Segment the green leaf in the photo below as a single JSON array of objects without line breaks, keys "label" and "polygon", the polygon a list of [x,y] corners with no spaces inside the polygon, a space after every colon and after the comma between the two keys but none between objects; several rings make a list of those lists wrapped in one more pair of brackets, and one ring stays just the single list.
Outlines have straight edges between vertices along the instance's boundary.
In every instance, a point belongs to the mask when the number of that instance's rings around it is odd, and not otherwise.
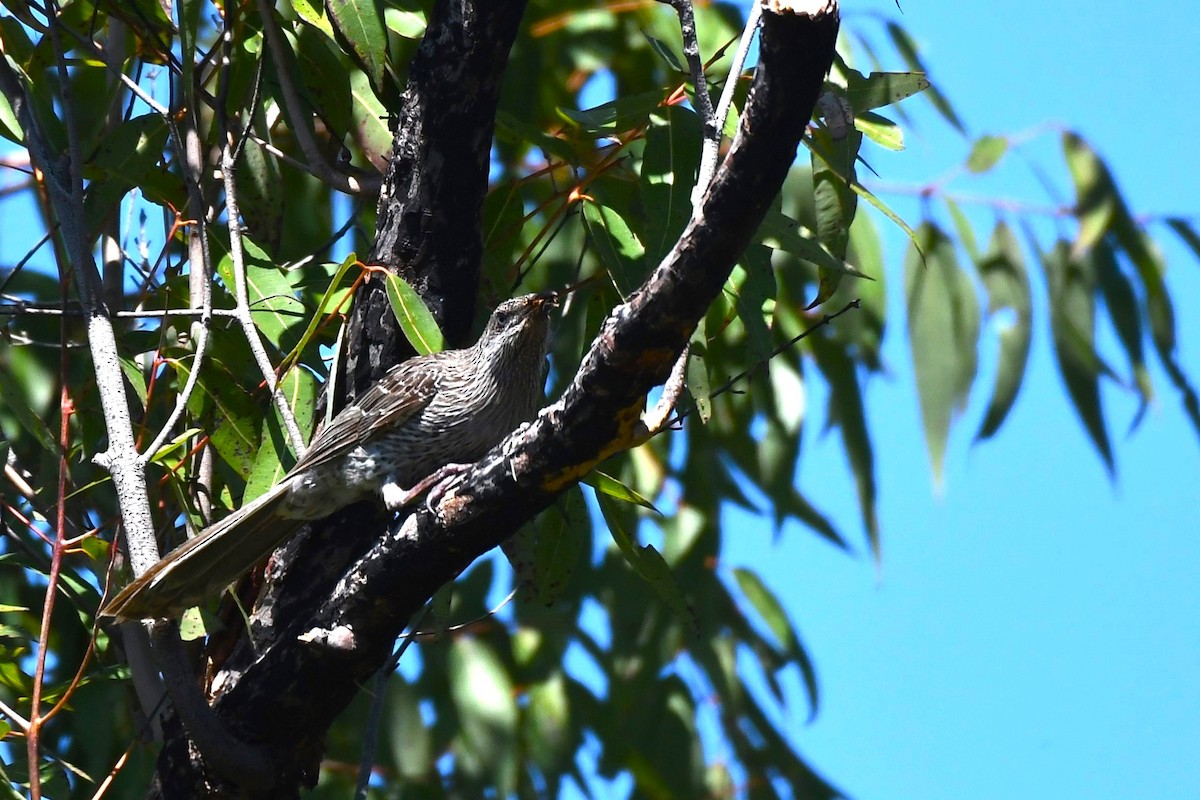
[{"label": "green leaf", "polygon": [[425,723],[420,710],[420,693],[399,674],[389,676],[387,687],[387,698],[385,706],[387,715],[386,730],[393,761],[402,776],[407,780],[418,781],[429,775],[434,763],[434,748],[429,727]]},{"label": "green leaf", "polygon": [[869,276],[835,256],[807,229],[798,222],[786,216],[776,208],[766,213],[756,238],[763,244],[773,249],[789,253],[822,269],[835,273],[839,272],[857,277],[871,279]]},{"label": "green leaf", "polygon": [[[297,460],[297,455],[291,451],[291,445],[278,410],[272,402],[271,410],[264,420],[262,425],[261,444],[247,479],[242,504],[247,504],[277,484]],[[312,431],[315,404],[318,388],[315,376],[306,368],[296,367],[289,370],[280,382],[278,388],[291,409],[301,431]]]},{"label": "green leaf", "polygon": [[[876,503],[877,495],[872,444],[866,421],[862,391],[854,362],[844,348],[826,336],[818,334],[806,340],[819,368],[829,384],[829,394],[827,412],[827,428],[837,427],[841,430],[842,441],[854,476],[861,513],[872,553],[878,562],[881,554]],[[832,537],[825,536],[844,548],[844,543],[834,530]]]},{"label": "green leaf", "polygon": [[334,37],[333,27],[329,20],[324,14],[320,3],[313,0],[291,0],[292,9],[302,21],[322,32],[331,39]]},{"label": "green leaf", "polygon": [[388,61],[388,43],[379,4],[374,0],[325,0],[328,17],[336,30],[349,46],[349,53],[368,76],[372,85],[378,89],[384,85],[384,76]]},{"label": "green leaf", "polygon": [[0,366],[0,399],[23,429],[31,434],[45,452],[52,454],[58,453],[59,449],[57,442],[40,414],[29,405],[26,385],[4,366]]},{"label": "green leaf", "polygon": [[969,277],[959,266],[952,241],[931,223],[925,222],[916,233],[922,247],[910,246],[905,262],[905,281],[908,336],[920,401],[926,442],[930,455],[936,485],[941,486],[946,444],[953,416],[964,408],[976,371],[980,316],[978,301]]},{"label": "green leaf", "polygon": [[648,499],[616,478],[609,475],[597,469],[594,469],[582,478],[582,483],[590,486],[597,491],[621,501],[638,505],[651,511],[660,516],[662,515],[655,505]]},{"label": "green leaf", "polygon": [[910,243],[920,247],[915,232],[896,212],[860,183],[855,182],[852,186],[853,191],[874,207],[904,232],[908,236]]},{"label": "green leaf", "polygon": [[424,355],[441,351],[445,347],[443,335],[433,316],[415,290],[406,281],[389,271],[386,275],[386,293],[393,312],[406,338],[419,355]]},{"label": "green leaf", "polygon": [[1001,136],[993,136],[989,135],[981,137],[975,141],[966,163],[967,169],[973,173],[980,174],[988,171],[998,164],[1008,150],[1008,138]]},{"label": "green leaf", "polygon": [[639,286],[648,270],[644,247],[622,217],[614,209],[586,199],[582,204],[583,216],[591,242],[595,247],[616,289],[624,300]]},{"label": "green leaf", "polygon": [[595,498],[614,541],[627,562],[639,576],[647,582],[663,602],[673,611],[678,618],[689,626],[694,632],[698,632],[698,623],[681,587],[663,556],[651,545],[637,546],[630,531],[625,529],[621,516],[613,505],[614,501],[604,494],[597,491]]},{"label": "green leaf", "polygon": [[[900,26],[894,22],[889,22],[886,27],[890,37],[898,51],[905,61],[909,68],[923,75],[927,75],[928,71],[919,56],[917,47],[907,32]],[[948,100],[937,88],[930,85],[928,89],[928,95],[932,104],[949,124],[961,133],[965,133],[965,127],[950,104]]]},{"label": "green leaf", "polygon": [[930,83],[923,72],[873,72],[866,76],[855,70],[848,70],[846,95],[856,115],[873,109],[893,104],[930,88]]},{"label": "green leaf", "polygon": [[1119,341],[1126,354],[1131,370],[1131,382],[1138,392],[1140,404],[1131,428],[1136,428],[1153,398],[1153,387],[1144,356],[1141,310],[1131,282],[1118,265],[1116,257],[1106,240],[1102,240],[1089,255],[1094,264],[1101,294]]},{"label": "green leaf", "polygon": [[647,133],[640,178],[641,195],[646,207],[645,233],[647,258],[650,265],[656,265],[669,252],[690,219],[692,212],[691,194],[696,180],[701,152],[701,126],[695,112],[678,106],[670,106],[652,115]]},{"label": "green leaf", "polygon": [[[295,297],[293,289],[284,272],[276,266],[264,250],[249,237],[243,234],[242,241],[247,300],[255,326],[265,340],[281,350],[286,350],[286,339],[289,331],[303,322],[306,313],[302,303]],[[218,262],[216,271],[232,294],[236,285],[232,255],[225,251]]]},{"label": "green leaf", "polygon": [[961,244],[971,260],[977,263],[980,261],[981,255],[972,226],[957,202],[947,195],[944,200],[952,219]]},{"label": "green leaf", "polygon": [[1007,223],[999,222],[993,232],[988,251],[977,263],[977,268],[988,295],[988,316],[993,317],[1003,311],[1011,312],[1012,318],[998,330],[999,350],[996,376],[986,413],[976,437],[976,441],[989,438],[998,430],[1010,411],[1022,383],[1030,349],[1032,317],[1030,283],[1019,243]]},{"label": "green leaf", "polygon": [[[312,341],[326,314],[332,313],[338,307],[342,296],[349,289],[341,284],[349,269],[358,263],[355,253],[350,253],[336,269],[329,282],[297,343],[283,360],[281,366],[291,365]],[[349,309],[343,305],[340,310],[344,313]]]},{"label": "green leaf", "polygon": [[1088,434],[1101,456],[1110,474],[1114,474],[1115,466],[1103,415],[1098,381],[1102,367],[1094,345],[1096,276],[1094,264],[1089,260],[1073,259],[1065,242],[1059,241],[1049,253],[1041,254],[1049,290],[1051,330],[1056,358],[1070,397]]},{"label": "green leaf", "polygon": [[392,147],[392,134],[388,127],[388,109],[380,102],[365,73],[353,70],[350,75],[350,96],[352,101],[350,109],[353,122],[351,131],[355,140],[375,166],[381,170],[385,166]]},{"label": "green leaf", "polygon": [[536,604],[545,607],[552,606],[568,587],[571,577],[582,562],[589,537],[587,533],[589,521],[582,490],[577,485],[563,494],[553,507],[524,526],[501,547],[513,569],[515,581],[522,594]]},{"label": "green leaf", "polygon": [[1166,220],[1167,225],[1172,228],[1180,238],[1192,251],[1193,255],[1200,259],[1200,236],[1186,219],[1178,218],[1171,218]]},{"label": "green leaf", "polygon": [[[844,261],[849,239],[849,230],[857,210],[857,196],[851,187],[856,182],[855,163],[863,136],[854,130],[841,139],[833,139],[827,129],[818,129],[812,135],[811,152],[814,199],[818,237],[822,243],[837,260]],[[843,274],[839,271],[822,270],[820,277],[820,288],[812,306],[825,301],[833,294]]]},{"label": "green leaf", "polygon": [[508,796],[513,790],[516,776],[509,768],[513,748],[518,712],[513,685],[506,669],[493,650],[478,639],[463,636],[451,642],[448,663],[451,695],[460,723],[456,739],[457,756],[466,762],[462,765],[468,774],[490,777],[499,796]]},{"label": "green leaf", "polygon": [[660,39],[651,36],[643,31],[643,35],[647,40],[655,53],[676,72],[687,74],[689,71],[680,58],[667,44]]},{"label": "green leaf", "polygon": [[779,649],[800,668],[810,703],[810,719],[816,714],[819,702],[818,687],[814,666],[804,650],[782,603],[754,571],[743,568],[735,568],[733,572],[740,590],[770,630]]},{"label": "green leaf", "polygon": [[1107,168],[1091,148],[1077,135],[1069,131],[1063,133],[1062,140],[1067,163],[1076,191],[1076,203],[1075,212],[1079,219],[1080,228],[1077,238],[1072,247],[1072,257],[1077,258],[1097,244],[1108,230],[1117,209],[1116,190]]},{"label": "green leaf", "polygon": [[855,116],[854,121],[855,128],[873,142],[889,150],[896,151],[904,150],[904,139],[902,129],[893,121],[873,112],[868,111]]},{"label": "green leaf", "polygon": [[423,11],[419,9],[412,10],[396,8],[388,5],[384,10],[385,23],[388,29],[402,38],[418,40],[422,37],[427,27],[427,20]]},{"label": "green leaf", "polygon": [[[197,384],[198,390],[188,399],[188,409],[199,417],[208,407],[214,410],[215,427],[210,431],[210,440],[219,455],[243,478],[248,477],[259,448],[259,434],[261,413],[239,374],[229,368],[218,356],[221,350],[214,345],[213,351],[205,360]],[[174,359],[177,387],[181,390],[191,369],[190,363]]]},{"label": "green leaf", "polygon": [[771,358],[774,346],[770,325],[777,290],[771,262],[770,250],[762,245],[751,244],[744,251],[726,289],[735,294],[735,308],[745,330],[746,362],[750,364],[763,364]]},{"label": "green leaf", "polygon": [[622,97],[585,110],[558,109],[559,115],[565,120],[572,123],[584,132],[597,135],[605,136],[641,127],[647,124],[649,115],[663,104],[664,93],[660,90]]},{"label": "green leaf", "polygon": [[523,739],[527,742],[532,760],[544,771],[552,772],[565,766],[575,754],[576,732],[572,725],[571,705],[567,692],[567,683],[561,671],[556,671],[546,680],[531,685],[527,691],[528,703],[523,721],[524,733]]},{"label": "green leaf", "polygon": [[707,344],[704,331],[706,321],[702,318],[696,332],[693,334],[686,372],[686,385],[695,405],[696,412],[702,424],[707,424],[712,414],[712,388],[707,366]]}]

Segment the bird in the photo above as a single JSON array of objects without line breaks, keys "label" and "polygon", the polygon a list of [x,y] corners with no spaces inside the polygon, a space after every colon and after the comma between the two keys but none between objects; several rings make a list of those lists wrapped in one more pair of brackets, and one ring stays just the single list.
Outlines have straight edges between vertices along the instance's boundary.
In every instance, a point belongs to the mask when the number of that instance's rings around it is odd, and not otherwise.
[{"label": "bird", "polygon": [[426,490],[438,492],[448,478],[478,459],[536,413],[543,397],[546,358],[550,344],[550,313],[559,303],[560,293],[549,291],[506,300],[495,309],[478,340],[470,347],[414,357],[393,367],[354,403],[344,408],[316,435],[291,470],[271,489],[174,549],[120,591],[102,610],[101,615],[127,620],[175,617],[227,587],[310,521],[323,518],[354,502],[378,496],[389,511],[397,512]]}]

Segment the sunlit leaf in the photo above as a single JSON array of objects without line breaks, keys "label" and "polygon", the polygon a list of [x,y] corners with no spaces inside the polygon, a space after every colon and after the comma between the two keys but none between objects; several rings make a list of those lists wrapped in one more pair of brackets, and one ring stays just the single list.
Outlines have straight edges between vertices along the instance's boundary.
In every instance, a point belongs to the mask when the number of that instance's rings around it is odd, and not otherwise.
[{"label": "sunlit leaf", "polygon": [[598,251],[612,281],[623,299],[629,296],[640,284],[648,268],[645,256],[646,250],[625,221],[616,210],[595,202],[586,201],[582,204],[583,216],[592,243]]},{"label": "sunlit leaf", "polygon": [[424,355],[441,351],[445,345],[443,335],[432,314],[415,290],[406,281],[389,271],[386,275],[386,293],[393,312],[406,338],[419,355]]},{"label": "sunlit leaf", "polygon": [[856,115],[876,108],[893,104],[930,88],[930,83],[922,72],[899,73],[895,72],[873,72],[865,76],[851,69],[847,77],[846,95]]},{"label": "sunlit leaf", "polygon": [[1075,186],[1076,196],[1076,211],[1080,224],[1078,236],[1072,247],[1072,256],[1076,258],[1092,248],[1107,232],[1116,210],[1115,188],[1107,168],[1094,152],[1080,136],[1068,131],[1063,134],[1062,139],[1065,156]]},{"label": "sunlit leaf", "polygon": [[894,122],[873,112],[865,112],[855,116],[854,123],[855,128],[873,142],[891,151],[901,151],[905,148],[903,130]]},{"label": "sunlit leaf", "polygon": [[326,0],[325,5],[329,18],[337,32],[349,46],[349,53],[362,68],[376,88],[382,87],[388,58],[388,44],[380,7],[376,0]]}]

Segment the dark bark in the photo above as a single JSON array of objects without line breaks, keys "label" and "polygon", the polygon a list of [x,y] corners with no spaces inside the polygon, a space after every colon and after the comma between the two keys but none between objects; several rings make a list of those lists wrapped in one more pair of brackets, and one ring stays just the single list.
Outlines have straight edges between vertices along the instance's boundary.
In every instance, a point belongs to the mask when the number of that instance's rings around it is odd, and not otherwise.
[{"label": "dark bark", "polygon": [[[265,605],[271,624],[253,662],[237,659],[215,708],[240,737],[273,750],[279,783],[271,796],[289,797],[315,778],[325,729],[386,656],[407,622],[433,592],[539,511],[603,459],[634,444],[646,391],[663,382],[703,313],[720,290],[783,183],[831,63],[838,25],[836,2],[814,13],[794,13],[790,4],[775,0],[764,15],[760,61],[735,143],[704,200],[703,210],[641,289],[610,315],[564,396],[481,461],[458,489],[443,499],[436,515],[423,510],[408,518],[401,530],[376,539],[347,533],[368,530],[372,511],[352,508],[287,548],[289,567]],[[424,141],[445,134],[464,147],[490,142],[493,105],[475,133],[431,127],[432,107],[401,120],[417,138],[397,137],[398,158],[415,151],[410,166],[394,166],[388,177],[403,189],[385,188],[381,204],[377,258],[407,268],[429,297],[442,292],[441,319],[455,338],[468,328],[472,305],[479,260],[479,210],[486,183],[486,155],[469,165],[483,171],[470,180],[456,172],[456,189],[422,186],[420,174],[434,155],[446,164],[445,142]],[[391,318],[379,287],[365,290],[356,336],[360,347],[352,374],[360,387],[395,352],[396,334],[375,328]],[[205,792],[205,774],[193,769],[188,783],[162,789],[165,796],[197,796]],[[470,236],[437,205],[438,198],[471,211]],[[462,75],[459,64],[429,64],[429,77]],[[167,741],[176,758],[187,763],[187,740],[178,735]],[[341,565],[364,553],[340,582]],[[436,48],[463,44],[448,33]],[[426,57],[454,60],[437,48]],[[476,65],[503,64],[481,58]]]},{"label": "dark bark", "polygon": [[[482,251],[481,210],[486,192],[491,141],[503,70],[522,18],[525,0],[477,3],[472,0],[441,0],[434,8],[422,43],[410,66],[390,163],[380,195],[376,241],[369,261],[401,274],[427,298],[450,344],[463,344],[470,333]],[[251,634],[221,648],[232,651],[213,683],[228,694],[215,705],[220,716],[242,740],[266,746],[277,782],[272,794],[254,792],[252,796],[294,797],[302,786],[315,783],[327,728],[386,657],[403,621],[384,625],[393,633],[371,638],[370,643],[345,654],[325,649],[307,672],[298,671],[290,678],[252,667],[265,651],[286,662],[298,659],[297,650],[318,654],[295,638],[330,595],[339,578],[386,529],[389,519],[373,504],[359,504],[313,525],[274,556],[266,589],[253,616]],[[343,384],[350,399],[379,378],[390,366],[413,355],[390,310],[382,280],[372,279],[356,295],[348,332]],[[152,794],[164,797],[198,797],[213,793],[251,796],[206,768],[177,724],[166,737]]]}]

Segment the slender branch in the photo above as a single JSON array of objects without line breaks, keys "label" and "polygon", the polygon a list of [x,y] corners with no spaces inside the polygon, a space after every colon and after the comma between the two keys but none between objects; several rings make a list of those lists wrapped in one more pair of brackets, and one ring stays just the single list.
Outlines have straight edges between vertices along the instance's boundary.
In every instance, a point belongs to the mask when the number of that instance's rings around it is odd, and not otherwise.
[{"label": "slender branch", "polygon": [[[193,309],[190,313],[198,313],[199,318],[192,326],[194,349],[193,363],[169,417],[151,443],[139,457],[144,465],[158,452],[182,417],[189,401],[196,388],[207,351],[213,316],[217,313],[212,307],[211,260],[201,185],[204,163],[199,137],[194,125],[194,117],[188,114],[185,130],[181,137],[175,127],[177,144],[182,146],[186,168],[189,203],[194,206],[197,219],[196,225],[190,227],[188,238],[189,258],[189,299],[194,304],[199,303],[199,310]],[[236,317],[240,310],[234,309],[232,315]]]},{"label": "slender branch", "polygon": [[0,700],[0,712],[6,716],[11,720],[23,731],[28,732],[31,723],[23,717],[16,711]]},{"label": "slender branch", "polygon": [[[201,308],[175,308],[170,309],[123,311],[116,312],[110,315],[116,319],[164,319],[172,317],[202,317],[209,313],[215,317],[237,318],[239,313],[237,309],[211,309],[207,311]],[[19,303],[0,304],[0,316],[54,316],[77,317],[85,316],[87,312],[82,309],[50,307],[52,306]],[[277,311],[271,313],[284,314],[293,313],[297,316],[301,316],[300,312]]]},{"label": "slender branch", "polygon": [[[235,176],[236,151],[238,147],[224,113],[225,103],[218,105],[218,116],[222,126],[221,172],[224,186],[230,245],[231,268],[234,276],[234,293],[239,322],[252,354],[259,368],[284,425],[296,456],[302,455],[306,444],[287,399],[279,389],[275,368],[267,354],[258,330],[253,321],[248,296],[245,262]],[[228,79],[229,57],[227,52],[223,57],[223,72],[220,95],[224,93]],[[230,19],[227,15],[224,36],[226,49],[231,42]]]},{"label": "slender branch", "polygon": [[[723,131],[732,103],[737,84],[749,52],[750,47],[761,20],[761,5],[757,2],[752,2],[737,50],[733,58],[716,110],[716,122],[719,131]],[[699,170],[697,186],[707,188],[715,172],[718,160],[721,137],[717,137],[716,141],[706,140]]]},{"label": "slender branch", "polygon": [[[704,65],[700,54],[693,6],[691,0],[659,0],[669,3],[679,16],[684,56],[688,63],[694,88],[695,106],[701,118],[704,144],[703,151],[717,153],[722,137],[723,120],[714,110],[708,91]],[[693,192],[693,209],[698,208],[700,199],[712,177],[711,169],[706,177],[702,175]]]},{"label": "slender branch", "polygon": [[267,0],[258,0],[258,8],[268,49],[276,67],[276,73],[283,96],[285,113],[287,113],[291,129],[309,165],[309,172],[336,190],[349,194],[377,195],[383,182],[381,176],[358,177],[337,171],[325,159],[312,135],[312,131],[301,114],[302,103],[293,81],[293,75],[287,67],[284,45],[272,3]]},{"label": "slender branch", "polygon": [[274,403],[280,414],[295,453],[299,457],[305,449],[305,440],[286,397],[280,392],[275,372],[253,320],[248,298],[245,264],[232,154],[233,143],[228,140],[222,148],[221,163],[230,236],[230,253],[233,275],[237,317],[252,354],[263,376]]}]

